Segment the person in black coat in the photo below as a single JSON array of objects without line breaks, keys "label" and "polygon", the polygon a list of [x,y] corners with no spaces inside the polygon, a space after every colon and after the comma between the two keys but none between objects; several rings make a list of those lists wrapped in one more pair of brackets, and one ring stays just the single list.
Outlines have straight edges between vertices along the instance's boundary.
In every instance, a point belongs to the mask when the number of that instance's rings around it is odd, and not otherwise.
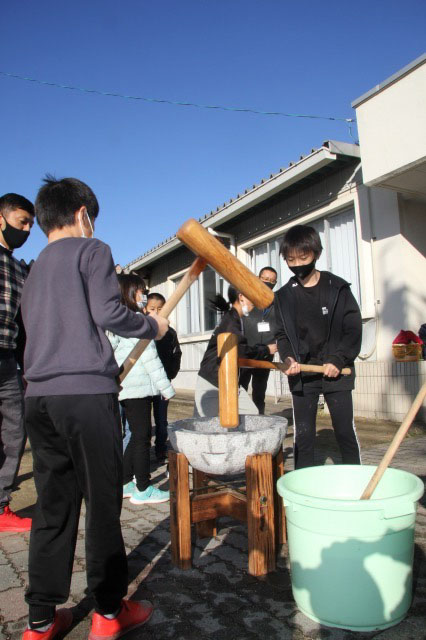
[{"label": "person in black coat", "polygon": [[[177,375],[180,369],[182,354],[176,331],[170,326],[168,330],[162,339],[156,342],[157,351],[166,373],[169,380],[173,380]],[[159,395],[153,397],[153,409],[155,425],[155,454],[158,461],[162,462],[166,459],[167,453],[167,439],[168,435],[167,431],[168,421],[167,416],[169,399],[168,400]],[[147,313],[152,311],[159,313],[163,307],[166,301],[162,294],[153,292],[147,296],[147,304],[146,309]]]},{"label": "person in black coat", "polygon": [[[254,308],[247,317],[243,317],[244,333],[250,345],[262,344],[270,347],[270,354],[267,358],[271,363],[273,360],[273,355],[277,350],[275,338],[273,333],[275,312],[273,302],[269,307],[262,309]],[[265,398],[270,369],[264,369],[242,368],[240,374],[239,383],[244,389],[248,391],[250,380],[252,385],[252,399],[262,416],[265,412]],[[272,266],[266,266],[261,269],[259,273],[259,279],[272,290],[273,290],[277,282],[277,272]]]},{"label": "person in black coat", "polygon": [[[219,333],[235,333],[238,337],[238,358],[261,359],[267,359],[271,352],[270,346],[260,344],[249,345],[244,334],[242,318],[247,315],[254,307],[253,303],[230,285],[228,292],[228,302],[218,294],[212,302],[213,306],[223,314],[221,321],[212,334],[200,366],[196,384],[194,416],[198,417],[202,416],[211,417],[218,416],[218,371],[219,365],[217,347],[217,337]],[[258,414],[258,409],[244,389],[240,386],[239,393],[239,414]]]},{"label": "person in black coat", "polygon": [[[322,251],[320,237],[314,228],[304,225],[297,225],[289,230],[284,237],[280,251],[288,266],[295,275],[277,292],[275,300],[275,335],[280,356],[285,365],[293,400],[294,422],[294,453],[296,469],[314,465],[314,448],[318,399],[322,392],[329,409],[333,426],[342,457],[342,462],[348,464],[360,464],[360,450],[353,419],[352,393],[355,377],[354,362],[360,351],[362,330],[360,310],[347,282],[331,273],[317,271],[315,264]],[[325,364],[324,375],[301,373],[300,364]],[[347,376],[341,375],[341,370],[348,366],[352,373]]]}]

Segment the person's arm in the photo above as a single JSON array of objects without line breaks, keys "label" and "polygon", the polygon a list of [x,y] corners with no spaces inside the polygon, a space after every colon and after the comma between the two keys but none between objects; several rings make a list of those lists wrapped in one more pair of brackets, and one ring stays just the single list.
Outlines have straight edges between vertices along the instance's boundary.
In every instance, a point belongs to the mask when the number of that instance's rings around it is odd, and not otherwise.
[{"label": "person's arm", "polygon": [[[344,312],[342,334],[340,342],[334,353],[328,355],[326,366],[331,363],[340,372],[342,368],[353,363],[359,353],[361,348],[362,330],[362,321],[359,307],[352,293],[348,286],[342,293],[345,297],[343,301],[344,307]],[[324,375],[330,375],[328,369]]]},{"label": "person's arm", "polygon": [[154,343],[151,343],[143,353],[141,357],[142,364],[144,365],[146,371],[150,377],[152,386],[156,388],[165,399],[171,399],[175,394],[174,389],[166,374],[166,372],[161,361]]},{"label": "person's arm", "polygon": [[151,339],[155,339],[159,332],[159,325],[153,317],[142,314],[136,314],[120,303],[120,296],[119,287],[110,248],[102,242],[88,243],[88,251],[87,260],[82,262],[82,268],[86,277],[88,293],[88,302],[94,322],[100,328],[125,337],[131,337]]},{"label": "person's arm", "polygon": [[279,354],[282,361],[285,362],[287,358],[291,358],[295,361],[295,355],[294,353],[287,335],[282,317],[279,303],[277,295],[275,298],[274,305],[275,309],[273,330],[277,344]]},{"label": "person's arm", "polygon": [[296,375],[300,373],[300,364],[296,361],[294,352],[292,348],[286,332],[279,304],[278,297],[276,294],[274,304],[274,310],[275,312],[274,317],[273,330],[277,344],[278,352],[283,363],[287,367],[284,373],[288,376]]},{"label": "person's arm", "polygon": [[249,359],[263,360],[271,355],[271,351],[267,345],[258,344],[254,345],[249,345],[245,336],[239,334],[238,339],[238,354],[240,358]]}]

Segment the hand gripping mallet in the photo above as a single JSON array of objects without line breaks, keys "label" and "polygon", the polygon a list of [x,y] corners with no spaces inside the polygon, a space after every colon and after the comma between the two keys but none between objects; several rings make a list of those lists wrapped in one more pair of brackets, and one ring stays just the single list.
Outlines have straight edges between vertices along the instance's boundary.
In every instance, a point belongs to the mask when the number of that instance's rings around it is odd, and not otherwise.
[{"label": "hand gripping mallet", "polygon": [[[287,366],[280,362],[273,362],[250,359],[239,359],[238,363],[240,367],[247,368],[253,368],[274,369],[285,373]],[[300,370],[303,372],[324,374],[325,365],[300,364]],[[341,370],[341,375],[351,375],[351,368],[347,367]]]},{"label": "hand gripping mallet", "polygon": [[[201,258],[196,258],[189,269],[182,278],[178,285],[161,310],[159,315],[165,318],[169,316],[184,295],[206,266],[206,261]],[[125,378],[151,341],[147,339],[140,339],[124,361],[120,369],[120,373],[118,379],[119,385]]]}]

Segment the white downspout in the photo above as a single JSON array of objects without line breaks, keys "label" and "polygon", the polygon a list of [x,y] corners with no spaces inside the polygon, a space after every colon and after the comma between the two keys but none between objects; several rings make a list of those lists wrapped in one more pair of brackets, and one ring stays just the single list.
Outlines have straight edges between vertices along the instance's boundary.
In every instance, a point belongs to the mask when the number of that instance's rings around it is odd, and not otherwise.
[{"label": "white downspout", "polygon": [[230,240],[230,250],[233,255],[236,256],[236,246],[235,235],[229,233],[216,231],[216,230],[210,227],[207,228],[208,232],[215,236],[220,237],[226,238]]}]

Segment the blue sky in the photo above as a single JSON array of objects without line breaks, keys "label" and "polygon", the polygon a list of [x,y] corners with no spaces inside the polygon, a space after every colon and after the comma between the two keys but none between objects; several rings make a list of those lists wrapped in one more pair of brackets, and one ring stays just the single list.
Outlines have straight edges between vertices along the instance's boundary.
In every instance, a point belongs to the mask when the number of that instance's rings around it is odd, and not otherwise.
[{"label": "blue sky", "polygon": [[[356,3],[276,0],[155,0],[75,0],[71,3],[48,0],[26,0],[1,4],[0,70],[53,82],[127,94],[201,103],[353,118],[352,101],[424,52],[426,16],[425,0],[360,1]],[[101,208],[95,235],[111,245],[115,260],[125,264],[175,232],[185,218],[201,216],[329,138],[352,141],[346,123],[222,112],[105,97],[47,87],[0,76],[0,102],[1,152],[0,193],[14,191],[34,199],[44,173],[78,177],[95,189]],[[47,242],[38,227],[16,255],[28,259],[37,256]]]}]

